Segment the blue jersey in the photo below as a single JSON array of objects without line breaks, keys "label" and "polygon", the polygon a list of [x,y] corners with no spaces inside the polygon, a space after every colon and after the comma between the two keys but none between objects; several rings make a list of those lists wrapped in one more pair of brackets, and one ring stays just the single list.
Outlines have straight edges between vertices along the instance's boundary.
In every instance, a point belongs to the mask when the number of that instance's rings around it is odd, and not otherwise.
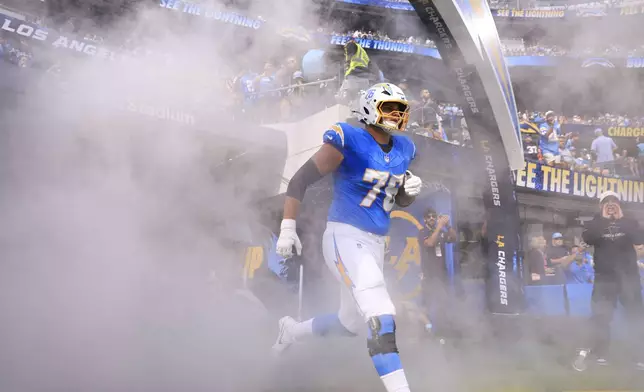
[{"label": "blue jersey", "polygon": [[280,94],[279,91],[274,91],[277,87],[277,83],[275,79],[275,75],[264,76],[260,77],[259,82],[259,91],[262,98],[269,97],[279,97]]},{"label": "blue jersey", "polygon": [[255,79],[257,78],[257,74],[252,73],[243,76],[239,79],[240,87],[245,100],[248,101],[252,100],[256,98],[255,83]]},{"label": "blue jersey", "polygon": [[333,175],[334,183],[333,199],[328,216],[329,221],[348,224],[364,231],[384,236],[388,231],[390,223],[390,213],[393,208],[396,194],[404,179],[405,173],[415,156],[416,150],[414,143],[406,136],[393,136],[393,145],[391,151],[386,154],[370,134],[364,129],[345,123],[337,123],[324,133],[323,141],[333,146],[343,153],[344,159]]}]

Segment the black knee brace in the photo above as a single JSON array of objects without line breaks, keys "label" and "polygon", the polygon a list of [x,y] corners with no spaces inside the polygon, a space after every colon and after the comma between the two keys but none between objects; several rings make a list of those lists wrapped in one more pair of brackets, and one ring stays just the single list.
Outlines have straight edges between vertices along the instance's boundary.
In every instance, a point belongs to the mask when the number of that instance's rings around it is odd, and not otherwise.
[{"label": "black knee brace", "polygon": [[382,315],[380,316],[370,318],[368,322],[369,328],[369,333],[367,343],[370,356],[374,356],[379,354],[398,353],[395,335],[396,327],[393,315]]}]

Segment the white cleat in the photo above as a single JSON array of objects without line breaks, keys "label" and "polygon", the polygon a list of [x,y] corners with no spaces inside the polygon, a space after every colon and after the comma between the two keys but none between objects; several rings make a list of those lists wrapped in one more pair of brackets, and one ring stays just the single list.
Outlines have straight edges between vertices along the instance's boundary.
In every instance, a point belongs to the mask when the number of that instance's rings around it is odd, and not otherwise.
[{"label": "white cleat", "polygon": [[279,356],[289,348],[295,342],[295,338],[291,335],[290,330],[297,322],[296,320],[289,316],[285,316],[280,319],[278,324],[279,326],[279,331],[277,339],[275,343],[272,347],[272,352],[274,356]]},{"label": "white cleat", "polygon": [[588,350],[580,350],[578,355],[575,359],[572,364],[573,369],[579,372],[583,372],[587,370],[588,366],[587,359],[588,354],[589,354]]}]

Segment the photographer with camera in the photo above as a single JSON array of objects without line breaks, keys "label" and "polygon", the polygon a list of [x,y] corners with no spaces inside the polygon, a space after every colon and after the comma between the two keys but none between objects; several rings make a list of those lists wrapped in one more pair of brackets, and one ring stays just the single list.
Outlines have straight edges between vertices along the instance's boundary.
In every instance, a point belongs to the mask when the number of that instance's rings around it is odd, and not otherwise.
[{"label": "photographer with camera", "polygon": [[[606,365],[610,338],[610,325],[618,300],[622,305],[626,313],[630,335],[629,346],[633,351],[633,359],[638,370],[644,370],[644,363],[637,356],[643,341],[644,311],[642,296],[642,286],[640,280],[635,247],[644,244],[644,237],[637,221],[629,217],[625,217],[621,207],[619,194],[608,190],[600,196],[600,212],[586,226],[582,236],[585,243],[594,247],[595,276],[592,297],[592,314],[591,319],[592,341],[590,350],[598,365]],[[582,371],[586,368],[586,360],[589,350],[581,350],[573,365],[577,370]]]},{"label": "photographer with camera", "polygon": [[422,249],[421,256],[422,285],[423,301],[427,313],[431,312],[434,317],[432,321],[438,321],[438,325],[426,325],[427,332],[433,331],[436,335],[442,335],[450,328],[445,325],[446,307],[449,297],[447,268],[445,258],[445,245],[456,241],[457,235],[455,230],[450,224],[450,219],[448,215],[438,215],[436,211],[430,208],[424,214],[424,228],[420,231],[418,239]]}]

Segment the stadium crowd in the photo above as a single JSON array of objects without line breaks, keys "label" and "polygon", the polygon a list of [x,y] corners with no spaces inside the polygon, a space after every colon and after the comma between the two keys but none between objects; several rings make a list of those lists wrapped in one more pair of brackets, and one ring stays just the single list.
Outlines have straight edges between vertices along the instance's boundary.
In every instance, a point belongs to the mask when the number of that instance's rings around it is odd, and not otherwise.
[{"label": "stadium crowd", "polygon": [[23,68],[29,66],[33,57],[32,53],[26,41],[22,40],[10,40],[0,33],[0,59],[16,65]]},{"label": "stadium crowd", "polygon": [[[310,115],[316,111],[332,105],[336,88],[333,80],[318,80],[311,83],[304,83],[304,77],[299,60],[295,55],[288,55],[281,62],[270,59],[266,61],[261,69],[248,69],[234,76],[227,81],[227,87],[232,92],[235,102],[240,104],[233,107],[241,107],[241,111],[235,114],[240,117],[246,117],[250,116],[260,123],[270,123],[294,120],[303,116]],[[309,105],[313,101],[317,105]]]},{"label": "stadium crowd", "polygon": [[[527,134],[524,140],[526,157],[544,164],[584,171],[624,177],[639,177],[644,171],[644,144],[635,138],[626,145],[621,143],[619,149],[609,137],[598,132],[592,144],[580,142],[580,136],[575,133],[561,131],[561,126],[567,124],[582,124],[596,126],[622,126],[641,127],[644,123],[644,118],[613,114],[603,114],[595,116],[557,116],[551,124],[555,131],[545,136],[544,129],[549,125],[547,112],[523,112],[518,115],[525,122],[532,122],[539,128],[541,135]],[[340,80],[305,80],[298,53],[292,52],[266,60],[261,67],[251,67],[228,78],[227,85],[242,109],[237,115],[265,123],[291,120],[335,104]],[[409,130],[418,134],[458,145],[471,146],[470,137],[462,110],[452,103],[436,101],[428,88],[410,89],[407,80],[391,80],[402,88],[410,98],[412,110]],[[38,63],[38,53],[30,40],[18,38],[5,32],[0,32],[0,58],[19,67],[29,67]],[[562,55],[568,52],[557,46],[548,47],[543,45],[524,46],[522,39],[509,39],[503,41],[504,52],[509,55]],[[340,34],[361,38],[436,47],[432,41],[423,37],[391,37],[384,32],[372,30],[356,30]],[[604,54],[624,52],[625,48],[614,45],[605,50]],[[85,34],[85,41],[100,42],[104,39],[94,34]],[[64,30],[78,30],[69,23],[60,28]],[[602,151],[602,145],[612,145],[609,151]],[[54,65],[46,65],[45,70],[57,69]],[[315,108],[305,102],[316,101]],[[644,46],[630,52],[644,50]],[[318,30],[325,33],[330,31]]]},{"label": "stadium crowd", "polygon": [[[538,128],[538,133],[525,133],[523,142],[526,159],[553,166],[604,175],[628,178],[640,178],[644,172],[644,141],[640,137],[632,138],[618,146],[613,139],[605,134],[603,126],[640,126],[642,119],[608,113],[594,117],[588,116],[584,117],[576,115],[570,117],[562,116],[556,116],[554,112],[526,112],[519,113],[521,121],[535,124]],[[578,132],[563,132],[561,126],[566,124],[572,124],[598,126],[594,131],[594,138],[590,144],[583,142]],[[583,138],[588,141],[588,134]]]},{"label": "stadium crowd", "polygon": [[600,46],[596,47],[572,48],[565,48],[559,45],[550,45],[542,43],[523,46],[503,47],[504,54],[507,56],[603,56],[622,57],[639,56],[644,55],[644,46],[632,47],[627,47],[615,44],[612,44],[605,47]]},{"label": "stadium crowd", "polygon": [[[526,43],[522,38],[505,38],[501,40],[503,53],[507,56],[610,56],[620,57],[639,56],[644,55],[644,45],[633,47],[615,44],[606,47],[566,48],[559,45],[544,43]],[[28,39],[17,39],[15,35],[0,31],[0,58],[13,63],[22,67],[29,67],[38,55]],[[317,33],[349,36],[356,38],[415,45],[430,48],[436,48],[435,43],[430,39],[420,36],[407,36],[399,37],[391,36],[385,32],[373,30],[358,30],[339,32],[332,29],[318,28]],[[72,31],[91,31],[82,35],[84,41],[96,44],[105,42],[105,38],[92,32],[91,28],[86,30],[76,22],[72,20],[58,28],[59,32]],[[141,53],[141,46],[132,37],[117,45],[120,52],[135,54]],[[43,26],[47,25],[46,21],[41,18],[37,18],[33,22]]]},{"label": "stadium crowd", "polygon": [[[595,278],[594,263],[594,248],[581,241],[576,243],[573,239],[568,238],[558,231],[549,236],[549,241],[542,235],[536,235],[530,238],[524,261],[527,270],[525,276],[527,284],[535,285],[546,284],[590,284],[594,283]],[[637,249],[638,263],[640,275],[640,279],[644,284],[644,249]]]},{"label": "stadium crowd", "polygon": [[[609,126],[640,127],[644,124],[644,118],[607,113],[594,116],[556,116],[551,112],[533,112],[526,111],[518,113],[521,122],[534,124],[538,129],[538,133],[524,128],[524,153],[527,160],[550,166],[603,175],[611,177],[639,179],[644,177],[644,138],[639,137],[626,139],[617,143],[605,133],[604,129]],[[409,93],[413,108],[409,127],[411,132],[458,145],[471,147],[472,143],[462,109],[451,103],[433,101],[429,89],[422,89],[418,99],[413,93]],[[597,127],[592,134],[581,135],[577,132],[563,132],[561,125],[573,124]],[[406,88],[406,81],[402,81],[401,85]],[[553,127],[552,134],[547,133]]]},{"label": "stadium crowd", "polygon": [[[266,62],[263,69],[259,71],[249,70],[239,74],[228,81],[228,88],[233,92],[237,102],[243,102],[241,116],[251,116],[260,122],[288,121],[338,103],[336,94],[339,86],[338,80],[323,80],[304,83],[303,75],[294,56],[289,56],[284,63],[276,65],[270,61]],[[417,93],[410,89],[408,80],[396,81],[409,97],[412,109],[408,129],[417,134],[458,145],[470,146],[470,139],[461,109],[452,103],[435,101],[428,88],[420,88]],[[310,105],[313,100],[316,105]]]},{"label": "stadium crowd", "polygon": [[[557,130],[546,138],[543,128],[548,124],[546,112],[523,112],[518,114],[523,121],[535,123],[543,134],[526,134],[523,140],[526,158],[544,164],[586,172],[630,178],[640,178],[644,171],[644,141],[634,138],[625,145],[620,142],[620,148],[607,136],[598,130],[593,144],[582,144],[579,133],[562,133],[561,124],[580,124],[596,126],[622,126],[641,127],[644,123],[644,117],[637,117],[607,113],[595,116],[557,116],[552,125]],[[242,109],[237,115],[252,118],[261,123],[288,121],[309,114],[324,107],[329,107],[336,103],[335,96],[338,86],[335,81],[322,81],[305,84],[299,60],[295,55],[284,56],[282,61],[266,61],[261,69],[244,71],[228,80],[228,87],[234,94],[235,100]],[[410,89],[406,80],[396,81],[409,97],[413,108],[409,128],[411,132],[457,145],[471,146],[471,140],[462,110],[456,105],[450,102],[435,101],[429,88],[422,88],[415,92]],[[29,67],[33,62],[33,57],[26,41],[10,41],[0,37],[0,57],[19,67]],[[305,103],[316,101],[315,107]]]}]

